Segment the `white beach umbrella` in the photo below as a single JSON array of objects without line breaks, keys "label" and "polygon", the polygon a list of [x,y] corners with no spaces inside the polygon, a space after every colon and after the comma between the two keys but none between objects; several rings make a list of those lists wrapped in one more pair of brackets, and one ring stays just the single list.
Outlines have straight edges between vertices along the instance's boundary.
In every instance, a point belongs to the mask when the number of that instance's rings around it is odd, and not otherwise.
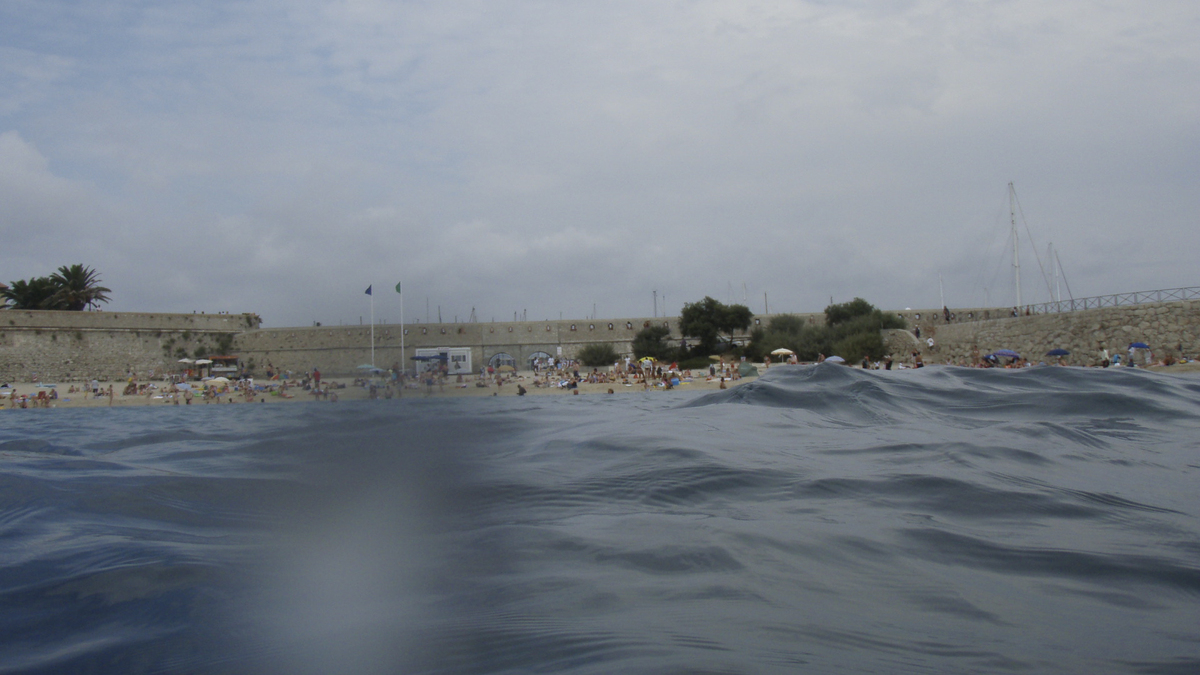
[{"label": "white beach umbrella", "polygon": [[195,362],[191,359],[187,358],[182,358],[177,361],[179,363],[193,363]]},{"label": "white beach umbrella", "polygon": [[786,348],[778,348],[770,353],[773,355],[792,355],[795,353],[791,350]]}]

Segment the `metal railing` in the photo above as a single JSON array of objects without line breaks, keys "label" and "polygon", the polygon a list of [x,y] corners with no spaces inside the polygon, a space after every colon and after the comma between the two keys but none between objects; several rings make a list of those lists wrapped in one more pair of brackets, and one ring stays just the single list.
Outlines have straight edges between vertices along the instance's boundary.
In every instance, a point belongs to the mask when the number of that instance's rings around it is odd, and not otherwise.
[{"label": "metal railing", "polygon": [[1042,314],[1068,312],[1090,309],[1131,305],[1200,299],[1200,287],[1189,287],[1185,288],[1166,289],[1125,293],[1028,305],[1022,313],[1035,314]]}]

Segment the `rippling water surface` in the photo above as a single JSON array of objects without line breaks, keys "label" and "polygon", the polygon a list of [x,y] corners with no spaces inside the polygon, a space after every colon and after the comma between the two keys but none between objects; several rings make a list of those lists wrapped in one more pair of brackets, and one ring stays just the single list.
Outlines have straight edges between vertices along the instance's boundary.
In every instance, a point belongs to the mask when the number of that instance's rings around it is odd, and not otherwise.
[{"label": "rippling water surface", "polygon": [[342,404],[9,411],[0,416],[0,673],[1200,673],[1200,380],[1141,372],[1043,368],[1014,372],[940,368],[874,373],[821,365],[772,369],[757,382],[719,393],[382,401]]}]

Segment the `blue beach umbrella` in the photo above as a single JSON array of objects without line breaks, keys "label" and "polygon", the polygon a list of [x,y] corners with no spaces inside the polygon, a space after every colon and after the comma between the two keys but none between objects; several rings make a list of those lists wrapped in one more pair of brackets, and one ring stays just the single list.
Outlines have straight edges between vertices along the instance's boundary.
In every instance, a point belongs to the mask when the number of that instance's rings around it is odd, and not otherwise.
[{"label": "blue beach umbrella", "polygon": [[1129,349],[1150,349],[1149,345],[1143,342],[1135,342],[1130,344]]},{"label": "blue beach umbrella", "polygon": [[1061,356],[1070,355],[1070,352],[1064,349],[1060,348],[1055,348],[1046,353],[1047,356]]},{"label": "blue beach umbrella", "polygon": [[1012,350],[1004,349],[994,351],[992,355],[995,356],[1010,358],[1020,358],[1019,354]]}]

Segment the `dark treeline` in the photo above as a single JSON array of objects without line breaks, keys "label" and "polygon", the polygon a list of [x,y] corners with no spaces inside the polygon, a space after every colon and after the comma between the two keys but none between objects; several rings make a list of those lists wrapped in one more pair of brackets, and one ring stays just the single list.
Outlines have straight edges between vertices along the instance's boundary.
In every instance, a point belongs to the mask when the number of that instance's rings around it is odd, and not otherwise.
[{"label": "dark treeline", "polygon": [[81,311],[90,306],[95,306],[110,301],[107,295],[112,290],[100,285],[101,279],[96,271],[81,264],[61,267],[51,275],[10,282],[8,288],[0,290],[4,308],[16,309]]},{"label": "dark treeline", "polygon": [[765,327],[756,328],[750,335],[750,344],[743,346],[733,344],[734,333],[748,329],[754,319],[751,311],[744,305],[726,305],[706,296],[702,301],[685,304],[680,319],[680,331],[692,344],[675,348],[669,344],[669,328],[652,324],[639,332],[631,344],[636,357],[650,356],[662,361],[686,361],[693,367],[705,364],[711,355],[724,354],[733,357],[744,356],[760,362],[774,350],[784,348],[793,350],[801,361],[816,361],[820,355],[838,355],[851,362],[867,357],[880,360],[886,353],[881,330],[906,328],[905,321],[899,316],[882,312],[862,298],[825,307],[825,323],[811,323],[803,317],[787,314],[774,316]]},{"label": "dark treeline", "polygon": [[838,355],[850,362],[861,360],[865,356],[874,360],[881,359],[886,352],[881,333],[885,329],[906,329],[906,323],[901,317],[883,312],[860,297],[849,302],[826,306],[824,324],[810,323],[800,316],[786,314],[773,317],[765,328],[759,328],[752,332],[747,355],[756,360],[762,359],[776,349],[783,348],[792,350],[801,361],[815,361],[821,355]]}]

